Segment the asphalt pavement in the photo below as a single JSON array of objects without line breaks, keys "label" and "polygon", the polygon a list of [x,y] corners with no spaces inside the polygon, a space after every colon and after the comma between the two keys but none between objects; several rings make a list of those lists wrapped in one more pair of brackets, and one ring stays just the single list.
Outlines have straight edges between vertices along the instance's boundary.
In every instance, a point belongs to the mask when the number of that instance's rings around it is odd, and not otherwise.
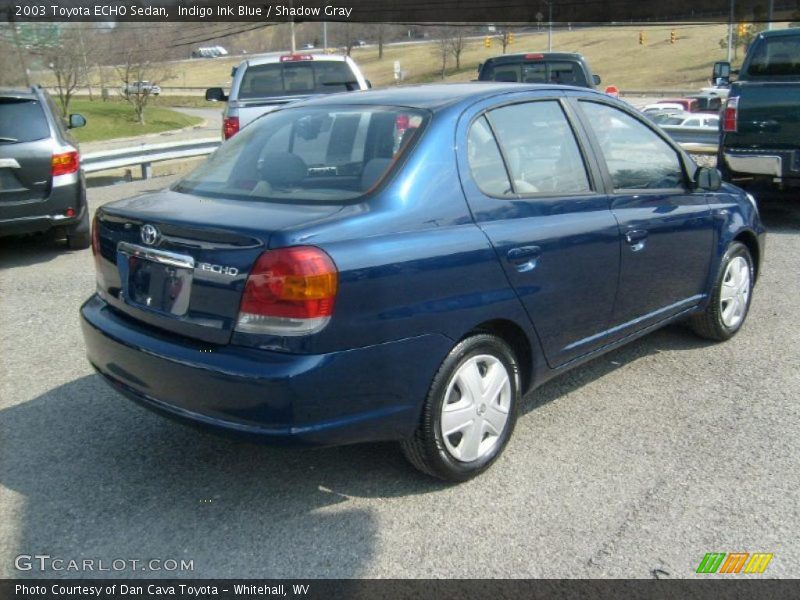
[{"label": "asphalt pavement", "polygon": [[[0,239],[0,577],[165,576],[164,571],[60,572],[15,569],[16,556],[44,554],[68,560],[192,560],[194,569],[165,575],[192,577],[691,577],[706,552],[773,552],[765,577],[800,577],[800,407],[800,337],[797,324],[800,311],[800,205],[783,202],[761,208],[770,231],[765,264],[747,324],[731,342],[716,345],[696,338],[681,325],[669,327],[570,372],[528,395],[508,450],[487,474],[465,484],[452,486],[429,480],[407,465],[394,443],[315,450],[280,449],[218,437],[160,418],[120,397],[95,375],[84,357],[77,310],[95,287],[91,250],[73,251],[42,239]],[[91,208],[171,181],[157,179],[89,190]]]}]

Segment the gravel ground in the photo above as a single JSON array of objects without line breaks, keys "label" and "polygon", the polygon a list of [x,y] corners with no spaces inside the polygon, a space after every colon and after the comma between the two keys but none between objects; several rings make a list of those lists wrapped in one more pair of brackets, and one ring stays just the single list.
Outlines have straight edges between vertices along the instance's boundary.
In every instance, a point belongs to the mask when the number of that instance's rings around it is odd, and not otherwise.
[{"label": "gravel ground", "polygon": [[[530,395],[505,456],[484,476],[454,488],[421,477],[405,463],[393,443],[320,450],[281,450],[217,437],[161,419],[118,396],[94,375],[84,357],[77,310],[95,287],[91,251],[72,252],[38,239],[0,241],[0,577],[40,577],[42,572],[14,570],[14,556],[40,553],[67,559],[193,559],[194,571],[168,575],[203,577],[691,577],[705,552],[761,551],[775,553],[766,576],[800,578],[800,469],[800,337],[796,320],[800,307],[800,205],[775,203],[762,209],[770,231],[766,260],[747,325],[733,341],[718,345],[699,340],[681,326],[671,326],[558,378]],[[89,190],[92,207],[167,182],[153,180]],[[165,572],[125,571],[120,576],[163,576]]]}]

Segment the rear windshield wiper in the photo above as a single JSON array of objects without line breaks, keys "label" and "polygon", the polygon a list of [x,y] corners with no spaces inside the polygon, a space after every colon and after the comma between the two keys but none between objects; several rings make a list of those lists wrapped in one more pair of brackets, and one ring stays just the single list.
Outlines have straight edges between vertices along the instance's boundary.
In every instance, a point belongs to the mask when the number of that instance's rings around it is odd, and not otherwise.
[{"label": "rear windshield wiper", "polygon": [[5,142],[14,143],[19,141],[19,140],[15,138],[7,137],[0,136],[0,142]]}]

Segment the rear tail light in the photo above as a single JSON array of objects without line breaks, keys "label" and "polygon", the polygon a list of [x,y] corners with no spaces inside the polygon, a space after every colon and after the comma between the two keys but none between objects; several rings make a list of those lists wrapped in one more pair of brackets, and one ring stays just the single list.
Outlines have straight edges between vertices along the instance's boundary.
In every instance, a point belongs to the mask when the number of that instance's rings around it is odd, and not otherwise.
[{"label": "rear tail light", "polygon": [[723,113],[722,128],[724,132],[737,132],[738,106],[738,97],[733,97],[728,99]]},{"label": "rear tail light", "polygon": [[236,134],[239,130],[239,117],[225,117],[223,121],[223,138],[226,140]]},{"label": "rear tail light", "polygon": [[77,172],[79,169],[80,160],[78,151],[73,150],[70,151],[53,155],[51,161],[51,174],[53,177],[63,175],[71,174]]},{"label": "rear tail light", "polygon": [[330,320],[338,287],[338,270],[329,256],[319,248],[308,246],[298,246],[264,252],[257,260],[246,282],[236,326],[237,332],[286,336],[308,335],[322,330]]}]

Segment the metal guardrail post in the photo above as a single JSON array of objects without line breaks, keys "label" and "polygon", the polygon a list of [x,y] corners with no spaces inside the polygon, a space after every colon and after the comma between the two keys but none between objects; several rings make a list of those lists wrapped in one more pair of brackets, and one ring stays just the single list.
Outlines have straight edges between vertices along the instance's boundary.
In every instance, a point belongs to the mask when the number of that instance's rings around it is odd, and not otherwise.
[{"label": "metal guardrail post", "polygon": [[142,179],[150,179],[152,176],[152,163],[148,162],[143,162],[141,165],[141,173]]}]

